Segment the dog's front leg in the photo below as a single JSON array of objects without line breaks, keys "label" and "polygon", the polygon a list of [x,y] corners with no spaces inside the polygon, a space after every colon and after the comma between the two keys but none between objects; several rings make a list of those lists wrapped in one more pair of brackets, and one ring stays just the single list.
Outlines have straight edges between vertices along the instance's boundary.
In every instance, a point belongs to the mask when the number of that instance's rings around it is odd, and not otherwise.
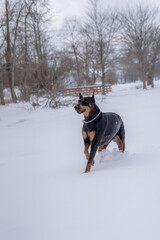
[{"label": "dog's front leg", "polygon": [[95,144],[94,140],[91,145],[91,149],[89,158],[88,162],[86,166],[85,173],[90,172],[91,167],[93,163],[96,152],[98,148],[98,144]]}]

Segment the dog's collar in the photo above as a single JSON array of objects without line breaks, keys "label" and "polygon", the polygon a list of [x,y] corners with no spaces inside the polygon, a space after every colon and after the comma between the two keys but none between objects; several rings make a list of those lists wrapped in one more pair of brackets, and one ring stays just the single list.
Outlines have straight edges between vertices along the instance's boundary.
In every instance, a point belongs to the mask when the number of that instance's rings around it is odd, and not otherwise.
[{"label": "dog's collar", "polygon": [[98,117],[101,113],[101,110],[92,120],[88,121],[83,120],[83,123],[87,123],[85,124],[90,123],[97,119]]}]

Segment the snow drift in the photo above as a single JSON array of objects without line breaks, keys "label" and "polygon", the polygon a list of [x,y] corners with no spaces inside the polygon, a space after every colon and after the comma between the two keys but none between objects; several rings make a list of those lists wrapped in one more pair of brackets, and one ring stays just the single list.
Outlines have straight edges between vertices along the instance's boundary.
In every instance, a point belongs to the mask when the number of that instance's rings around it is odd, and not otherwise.
[{"label": "snow drift", "polygon": [[100,240],[160,240],[160,234],[159,228],[160,224],[160,143],[159,139],[160,131],[160,113],[159,109],[160,97],[160,83],[156,82],[155,89],[145,90],[137,89],[129,84],[125,87],[118,86],[113,88],[113,92],[105,97],[96,96],[97,104],[103,112],[109,111],[116,112],[124,119],[126,131],[126,153],[120,153],[115,143],[110,144],[107,150],[96,155],[94,166],[89,174],[82,174],[85,168],[86,162],[83,150],[83,142],[81,134],[82,122],[82,115],[77,115],[72,106],[56,110],[48,109],[31,110],[29,105],[20,103],[0,107],[0,224],[0,239],[5,240],[77,240],[87,239]]}]

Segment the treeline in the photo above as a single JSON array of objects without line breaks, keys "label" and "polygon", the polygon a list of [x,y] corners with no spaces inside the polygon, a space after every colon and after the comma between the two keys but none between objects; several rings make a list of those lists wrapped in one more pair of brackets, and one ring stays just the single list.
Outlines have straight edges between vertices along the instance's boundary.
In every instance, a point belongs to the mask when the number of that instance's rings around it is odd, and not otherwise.
[{"label": "treeline", "polygon": [[13,102],[17,102],[15,87],[19,88],[21,92],[21,100],[28,101],[33,93],[37,95],[48,93],[53,99],[56,95],[56,93],[66,87],[72,86],[89,85],[93,84],[98,81],[103,85],[109,83],[113,84],[119,82],[130,82],[138,80],[142,80],[144,90],[149,84],[154,88],[154,83],[153,79],[160,76],[160,31],[159,20],[160,14],[158,9],[147,6],[138,5],[133,8],[128,8],[120,11],[102,6],[99,0],[89,0],[87,9],[83,14],[83,19],[66,19],[63,27],[59,30],[51,31],[53,17],[46,0],[1,0],[0,11],[0,96],[1,104],[5,104],[3,90],[9,86]]}]

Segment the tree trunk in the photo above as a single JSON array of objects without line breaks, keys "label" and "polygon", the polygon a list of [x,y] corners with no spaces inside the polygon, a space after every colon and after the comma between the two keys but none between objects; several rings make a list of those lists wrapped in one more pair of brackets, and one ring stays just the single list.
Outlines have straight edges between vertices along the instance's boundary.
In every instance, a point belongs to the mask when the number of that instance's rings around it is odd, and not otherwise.
[{"label": "tree trunk", "polygon": [[4,97],[3,90],[3,81],[4,80],[0,79],[0,96],[1,104],[4,105],[5,105]]},{"label": "tree trunk", "polygon": [[79,61],[78,60],[78,56],[76,48],[74,44],[72,44],[72,46],[75,58],[76,62],[76,68],[78,79],[78,86],[82,85],[81,84],[80,70]]},{"label": "tree trunk", "polygon": [[29,98],[27,90],[27,85],[28,69],[28,42],[27,27],[27,19],[31,11],[31,8],[34,3],[34,0],[32,0],[32,1],[28,7],[27,10],[28,10],[25,16],[24,28],[25,32],[25,59],[24,74],[23,85],[24,97],[24,101],[29,101]]},{"label": "tree trunk", "polygon": [[105,95],[105,70],[103,62],[103,61],[102,59],[101,65],[101,69],[102,73],[100,74],[102,74],[101,78],[102,86],[102,95]]},{"label": "tree trunk", "polygon": [[102,95],[105,95],[105,74],[104,59],[104,51],[102,38],[102,34],[101,33],[99,37],[100,45],[100,59],[101,73],[102,88]]},{"label": "tree trunk", "polygon": [[147,77],[147,86],[151,86],[152,84],[152,77],[153,76],[149,75]]},{"label": "tree trunk", "polygon": [[25,59],[24,74],[23,86],[24,96],[24,101],[28,101],[29,100],[27,92],[27,76],[28,60],[28,51],[27,36],[27,21],[28,13],[25,18],[25,27],[24,25],[25,29]]},{"label": "tree trunk", "polygon": [[151,87],[154,88],[154,81],[152,76],[151,83]]},{"label": "tree trunk", "polygon": [[105,95],[105,76],[106,75],[102,74],[102,95]]},{"label": "tree trunk", "polygon": [[146,80],[144,75],[142,79],[143,83],[143,89],[146,89]]},{"label": "tree trunk", "polygon": [[141,63],[141,67],[142,79],[143,85],[143,89],[144,89],[148,88],[146,86],[146,72],[143,60]]},{"label": "tree trunk", "polygon": [[150,87],[154,88],[154,84],[153,77],[152,75],[149,75],[147,83],[147,85],[152,86]]},{"label": "tree trunk", "polygon": [[14,90],[14,82],[12,78],[11,65],[11,54],[10,37],[9,20],[8,4],[8,0],[5,1],[6,13],[6,25],[7,29],[6,36],[7,49],[6,54],[6,68],[8,80],[10,88],[12,99],[13,102],[16,103],[16,96]]},{"label": "tree trunk", "polygon": [[149,70],[147,77],[147,85],[152,87],[153,89],[154,87],[154,83],[153,79],[154,73],[154,68],[153,68]]}]

